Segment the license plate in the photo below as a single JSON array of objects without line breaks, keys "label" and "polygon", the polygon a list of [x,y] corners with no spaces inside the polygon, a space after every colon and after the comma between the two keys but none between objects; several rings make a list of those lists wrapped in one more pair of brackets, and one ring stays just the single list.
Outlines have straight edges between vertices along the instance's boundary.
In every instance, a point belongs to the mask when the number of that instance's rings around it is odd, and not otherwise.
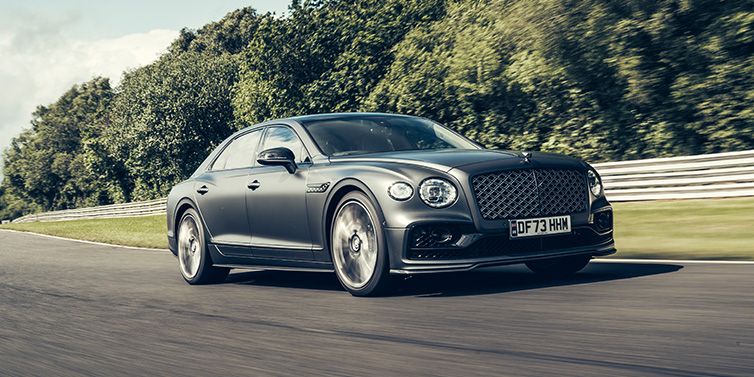
[{"label": "license plate", "polygon": [[540,218],[509,220],[510,234],[510,238],[518,238],[556,234],[571,233],[571,221],[570,216],[566,215],[567,216],[560,216]]}]

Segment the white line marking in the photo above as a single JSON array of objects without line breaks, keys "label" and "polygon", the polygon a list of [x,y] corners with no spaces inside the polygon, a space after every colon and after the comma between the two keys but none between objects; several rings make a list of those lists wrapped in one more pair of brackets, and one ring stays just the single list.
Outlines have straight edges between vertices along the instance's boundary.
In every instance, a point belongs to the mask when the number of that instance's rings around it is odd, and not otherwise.
[{"label": "white line marking", "polygon": [[137,247],[104,243],[100,242],[88,241],[62,237],[32,232],[24,231],[20,231],[9,229],[0,229],[0,231],[12,232],[25,234],[29,234],[46,237],[63,240],[83,243],[102,246],[107,246],[123,248],[139,250],[159,251],[162,252],[169,250],[167,248],[163,249]]},{"label": "white line marking", "polygon": [[590,262],[601,262],[608,263],[612,262],[619,263],[674,263],[697,264],[754,264],[754,261],[744,261],[722,260],[683,260],[661,259],[628,259],[606,258],[595,258]]}]

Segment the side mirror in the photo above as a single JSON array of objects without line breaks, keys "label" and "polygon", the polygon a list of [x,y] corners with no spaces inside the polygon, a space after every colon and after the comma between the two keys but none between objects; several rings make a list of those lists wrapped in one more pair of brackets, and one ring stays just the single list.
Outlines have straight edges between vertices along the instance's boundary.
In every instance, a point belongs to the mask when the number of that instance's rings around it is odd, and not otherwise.
[{"label": "side mirror", "polygon": [[290,149],[283,147],[278,147],[265,150],[259,153],[257,157],[257,162],[263,165],[284,166],[289,173],[291,174],[295,173],[297,166],[295,162],[295,156]]}]

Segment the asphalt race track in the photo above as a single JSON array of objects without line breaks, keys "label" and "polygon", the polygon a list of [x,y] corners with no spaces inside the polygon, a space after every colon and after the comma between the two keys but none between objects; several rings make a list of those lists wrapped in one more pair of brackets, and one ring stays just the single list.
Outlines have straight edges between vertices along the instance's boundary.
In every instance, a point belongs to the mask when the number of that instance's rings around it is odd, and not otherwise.
[{"label": "asphalt race track", "polygon": [[371,376],[399,375],[460,376],[754,376],[754,264],[593,262],[573,279],[545,280],[516,265],[467,273],[412,277],[392,297],[354,298],[341,289],[334,274],[260,271],[234,271],[223,285],[189,286],[181,278],[176,260],[169,252],[96,245],[0,230],[0,375],[192,375]]}]

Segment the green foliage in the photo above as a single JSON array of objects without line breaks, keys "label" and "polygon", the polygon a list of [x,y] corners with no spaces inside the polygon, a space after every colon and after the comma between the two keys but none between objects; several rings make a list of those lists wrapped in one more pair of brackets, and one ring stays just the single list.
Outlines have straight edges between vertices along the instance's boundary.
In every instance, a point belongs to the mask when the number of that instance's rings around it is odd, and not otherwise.
[{"label": "green foliage", "polygon": [[156,63],[125,73],[123,82],[113,92],[104,78],[74,87],[57,102],[34,112],[32,126],[16,138],[4,155],[4,181],[0,189],[0,217],[14,217],[25,212],[161,197],[177,182],[188,177],[212,148],[236,129],[270,119],[303,114],[348,111],[375,111],[405,113],[436,119],[491,148],[557,151],[595,162],[754,149],[754,3],[748,0],[327,0],[294,0],[287,18],[259,15],[251,8],[240,9],[195,31],[185,29]]},{"label": "green foliage", "polygon": [[388,73],[372,93],[366,109],[414,114],[439,120],[492,148],[529,149],[551,150],[590,157],[601,152],[604,135],[598,126],[604,121],[598,116],[594,96],[571,82],[567,70],[552,60],[546,52],[549,47],[551,27],[548,15],[559,14],[551,3],[521,2],[466,2],[449,10],[448,17],[429,26],[415,29],[395,48],[396,58]]},{"label": "green foliage", "polygon": [[333,0],[296,2],[291,5],[291,16],[284,19],[266,19],[261,22],[256,35],[247,48],[242,65],[242,77],[236,88],[234,103],[238,123],[244,126],[275,118],[305,114],[357,110],[393,61],[392,48],[413,27],[440,18],[444,13],[444,1],[398,0],[381,1],[371,0],[359,0],[351,2]]},{"label": "green foliage", "polygon": [[106,111],[113,96],[108,79],[98,78],[86,83],[74,86],[56,102],[48,107],[40,106],[33,115],[32,127],[13,139],[11,146],[4,154],[4,166],[3,199],[5,203],[2,214],[13,217],[23,213],[39,210],[53,210],[111,203],[110,193],[86,161],[92,157],[86,143],[98,137],[107,121]]},{"label": "green foliage", "polygon": [[106,146],[115,159],[122,161],[134,187],[131,196],[135,201],[164,197],[173,185],[188,177],[214,147],[234,130],[234,125],[231,104],[231,88],[237,77],[237,64],[232,54],[214,55],[196,52],[186,52],[179,55],[166,55],[151,65],[126,73],[112,109],[112,126],[106,134]]},{"label": "green foliage", "polygon": [[492,148],[531,149],[556,151],[596,161],[693,154],[753,148],[751,99],[754,94],[752,75],[752,3],[743,1],[668,1],[650,2],[635,0],[615,2],[561,0],[557,1],[469,1],[451,6],[446,17],[432,25],[414,28],[395,48],[395,61],[370,96],[365,109],[409,113],[437,119]]},{"label": "green foliage", "polygon": [[273,19],[271,15],[258,16],[254,8],[244,8],[227,14],[222,20],[208,24],[196,31],[184,29],[169,48],[169,52],[152,64],[126,73],[119,88],[111,110],[112,127],[101,142],[91,147],[122,163],[124,177],[125,197],[130,200],[140,200],[164,197],[173,185],[188,177],[214,147],[236,129],[231,103],[232,89],[238,79],[239,55],[258,32],[260,25]]},{"label": "green foliage", "polygon": [[185,52],[203,52],[218,55],[226,53],[237,54],[243,51],[256,34],[259,23],[263,20],[271,18],[269,14],[260,17],[252,7],[246,7],[229,13],[221,20],[217,22],[212,22],[195,31],[190,30],[185,28],[181,30],[179,37],[169,46],[169,54],[178,55]]}]

